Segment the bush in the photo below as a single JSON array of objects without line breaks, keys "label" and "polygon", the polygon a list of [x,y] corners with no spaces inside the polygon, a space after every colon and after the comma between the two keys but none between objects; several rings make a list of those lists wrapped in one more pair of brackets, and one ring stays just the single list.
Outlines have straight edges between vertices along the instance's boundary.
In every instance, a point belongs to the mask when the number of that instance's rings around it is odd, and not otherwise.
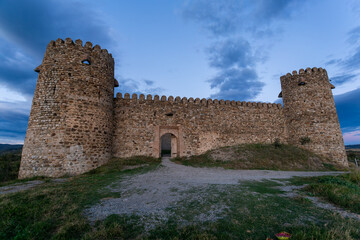
[{"label": "bush", "polygon": [[300,140],[301,145],[304,145],[311,142],[310,138],[308,137],[301,137]]},{"label": "bush", "polygon": [[279,138],[276,138],[273,144],[275,148],[281,148],[281,146],[282,146]]},{"label": "bush", "polygon": [[20,165],[21,155],[19,154],[10,153],[6,154],[0,155],[0,182],[8,181],[12,180],[17,179],[19,169]]}]

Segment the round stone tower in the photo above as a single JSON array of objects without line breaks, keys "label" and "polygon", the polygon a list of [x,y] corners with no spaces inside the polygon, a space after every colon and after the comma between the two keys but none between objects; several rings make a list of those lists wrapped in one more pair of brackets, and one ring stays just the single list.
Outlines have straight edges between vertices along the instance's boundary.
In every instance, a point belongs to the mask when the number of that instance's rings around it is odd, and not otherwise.
[{"label": "round stone tower", "polygon": [[22,154],[19,178],[35,176],[46,176],[55,177],[67,174],[72,175],[85,172],[104,164],[111,158],[113,123],[113,114],[114,78],[114,61],[111,54],[97,45],[92,48],[92,43],[86,42],[85,47],[80,39],[74,42],[68,37],[65,41],[59,39],[49,42],[42,64],[34,70],[39,73]]},{"label": "round stone tower", "polygon": [[347,159],[342,135],[333,97],[332,90],[334,87],[329,81],[326,70],[321,68],[308,68],[305,70],[301,68],[298,74],[295,70],[292,74],[288,73],[280,78],[282,91],[283,105],[283,113],[285,118],[285,122],[288,135],[288,143],[302,147],[324,156],[342,165],[347,166]]}]

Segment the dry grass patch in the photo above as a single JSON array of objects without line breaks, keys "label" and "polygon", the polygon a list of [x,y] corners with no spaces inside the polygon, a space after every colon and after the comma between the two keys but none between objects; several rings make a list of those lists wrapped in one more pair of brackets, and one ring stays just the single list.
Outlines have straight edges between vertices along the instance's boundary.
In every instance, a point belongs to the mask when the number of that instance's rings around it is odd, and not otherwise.
[{"label": "dry grass patch", "polygon": [[276,146],[273,144],[243,144],[235,146],[225,147],[209,151],[201,155],[174,159],[175,162],[187,165],[201,167],[220,167],[232,169],[257,169],[280,170],[336,170],[341,168],[330,162],[330,161],[307,150],[290,145],[282,144],[280,146]]}]

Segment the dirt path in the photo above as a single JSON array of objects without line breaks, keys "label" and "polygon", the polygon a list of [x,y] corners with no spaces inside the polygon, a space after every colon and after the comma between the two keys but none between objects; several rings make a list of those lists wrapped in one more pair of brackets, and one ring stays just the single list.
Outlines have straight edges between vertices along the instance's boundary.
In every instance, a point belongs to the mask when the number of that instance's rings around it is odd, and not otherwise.
[{"label": "dirt path", "polygon": [[43,183],[45,181],[37,180],[33,180],[35,181],[30,181],[23,183],[18,183],[2,187],[0,187],[0,195],[4,194],[13,193],[29,189],[34,187],[38,185]]},{"label": "dirt path", "polygon": [[[4,194],[15,193],[21,191],[27,190],[29,189],[37,186],[44,183],[46,181],[40,180],[34,180],[32,181],[22,182],[0,187],[0,195]],[[65,178],[56,178],[58,179],[53,179],[51,180],[52,182],[61,183],[69,180]]]},{"label": "dirt path", "polygon": [[[112,214],[136,214],[141,216],[146,215],[154,215],[158,219],[164,219],[168,218],[166,210],[177,204],[175,203],[191,198],[200,198],[206,193],[206,189],[211,185],[215,186],[219,189],[226,185],[239,185],[243,181],[253,180],[254,181],[260,181],[266,179],[285,179],[297,176],[302,177],[328,175],[336,175],[340,172],[310,172],[288,171],[250,170],[226,170],[222,168],[197,168],[185,166],[173,163],[167,158],[163,158],[161,167],[153,171],[138,175],[131,176],[107,187],[112,191],[120,193],[121,197],[119,198],[104,199],[98,204],[86,210],[85,213],[91,221],[101,220]],[[216,218],[216,213],[222,209],[214,207],[214,214],[209,214],[210,218]],[[193,194],[190,190],[195,189],[200,194]],[[203,219],[207,221],[212,219]]]}]

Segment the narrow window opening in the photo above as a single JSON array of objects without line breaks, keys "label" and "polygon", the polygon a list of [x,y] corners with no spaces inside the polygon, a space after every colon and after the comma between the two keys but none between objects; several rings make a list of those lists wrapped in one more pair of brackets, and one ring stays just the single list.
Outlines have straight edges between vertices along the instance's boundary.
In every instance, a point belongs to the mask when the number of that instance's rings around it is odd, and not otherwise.
[{"label": "narrow window opening", "polygon": [[307,83],[303,82],[298,83],[299,86],[305,85]]},{"label": "narrow window opening", "polygon": [[82,63],[86,65],[90,65],[91,63],[89,59],[84,59],[86,60],[82,60]]},{"label": "narrow window opening", "polygon": [[164,114],[167,116],[172,117],[174,115],[171,111],[170,113]]},{"label": "narrow window opening", "polygon": [[56,89],[56,84],[53,89],[53,95],[55,95]]}]

